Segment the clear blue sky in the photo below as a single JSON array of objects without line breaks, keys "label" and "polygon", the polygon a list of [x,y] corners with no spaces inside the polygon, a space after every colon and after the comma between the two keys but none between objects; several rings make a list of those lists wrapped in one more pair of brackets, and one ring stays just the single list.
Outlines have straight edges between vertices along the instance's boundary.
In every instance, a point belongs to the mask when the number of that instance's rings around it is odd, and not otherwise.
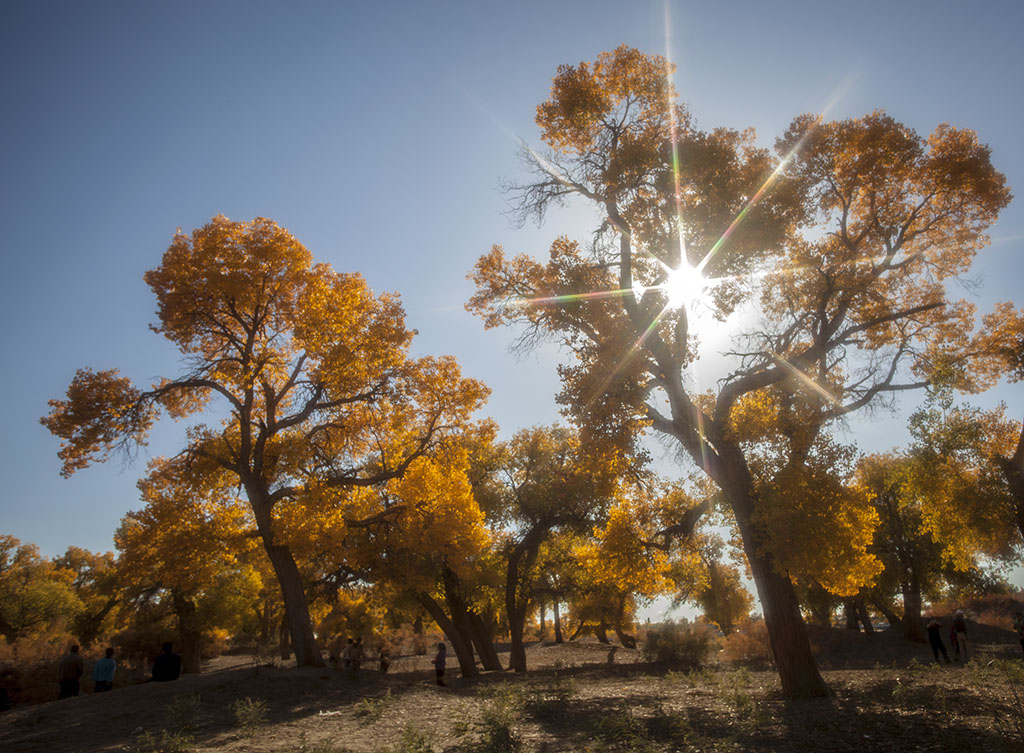
[{"label": "clear blue sky", "polygon": [[[77,367],[115,368],[144,383],[177,372],[176,353],[148,328],[156,307],[141,274],[157,265],[177,226],[189,231],[220,212],[240,221],[264,214],[290,229],[318,258],[341,270],[363,272],[375,290],[401,292],[418,353],[453,353],[467,374],[486,380],[495,391],[487,410],[507,431],[554,420],[557,352],[546,349],[520,362],[506,354],[513,332],[488,331],[462,309],[472,290],[465,277],[477,257],[499,242],[510,251],[544,252],[555,233],[584,234],[590,225],[571,213],[555,215],[543,229],[511,227],[497,180],[522,174],[515,157],[515,136],[535,143],[534,112],[560,63],[576,63],[625,43],[657,54],[669,49],[679,68],[675,83],[702,127],[754,127],[769,145],[795,114],[820,110],[838,95],[832,117],[858,116],[879,107],[925,134],[941,121],[976,129],[1013,187],[1024,192],[1024,148],[1021,141],[1024,6],[1014,2],[670,2],[599,2],[192,2],[59,2],[7,0],[0,5],[0,319],[4,326],[0,464],[0,531],[37,544],[50,556],[74,545],[106,551],[121,515],[138,504],[134,481],[144,471],[145,451],[133,465],[108,464],[60,479],[56,440],[38,423],[49,398],[61,396]],[[1005,211],[976,267],[980,307],[1022,295],[1024,204],[1018,199]],[[853,424],[854,437],[865,450],[885,449],[904,440],[904,415]],[[1007,401],[1015,417],[1024,417],[1024,385],[999,388],[980,402]],[[170,424],[155,435],[147,454],[168,454],[178,449],[182,427]]]}]

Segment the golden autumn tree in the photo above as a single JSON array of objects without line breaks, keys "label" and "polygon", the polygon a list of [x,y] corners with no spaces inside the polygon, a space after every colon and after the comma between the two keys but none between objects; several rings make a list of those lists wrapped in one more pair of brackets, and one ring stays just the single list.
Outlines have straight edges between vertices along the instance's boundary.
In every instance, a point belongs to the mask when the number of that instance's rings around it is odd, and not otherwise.
[{"label": "golden autumn tree", "polygon": [[[588,248],[564,237],[554,240],[546,264],[525,255],[507,258],[499,246],[480,259],[471,275],[478,288],[468,305],[490,327],[506,323],[525,327],[524,342],[547,336],[563,344],[576,358],[560,368],[563,384],[560,400],[588,437],[631,443],[646,426],[675,440],[722,491],[738,526],[765,616],[772,652],[787,697],[823,696],[829,693],[812,657],[796,593],[771,548],[772,485],[755,477],[742,436],[735,435],[733,414],[743,402],[772,391],[766,402],[802,415],[773,465],[803,484],[803,459],[827,425],[867,405],[927,384],[934,369],[960,358],[972,328],[972,306],[948,299],[943,281],[967,270],[975,254],[987,244],[986,231],[1011,195],[974,132],[941,125],[926,139],[881,112],[838,122],[799,116],[776,143],[777,157],[756,145],[752,132],[698,129],[676,98],[667,61],[623,46],[590,63],[561,66],[536,119],[547,151],[527,155],[536,179],[512,188],[524,217],[538,217],[570,197],[590,203],[601,221]],[[755,310],[733,338],[732,367],[707,399],[695,391],[689,372],[701,346],[694,318],[703,310],[725,319],[742,302]]]},{"label": "golden autumn tree", "polygon": [[150,465],[149,473],[138,484],[144,507],[126,514],[114,537],[119,552],[118,569],[122,586],[132,600],[164,598],[177,623],[177,647],[182,656],[184,673],[200,672],[203,632],[222,625],[238,594],[249,594],[255,604],[261,584],[258,572],[245,562],[245,551],[259,545],[247,534],[254,529],[248,505],[238,498],[231,475],[208,461],[180,457],[172,459],[157,458]]},{"label": "golden autumn tree", "polygon": [[586,531],[601,518],[611,503],[618,479],[628,466],[621,456],[595,443],[584,447],[576,433],[564,427],[554,426],[522,430],[500,445],[497,452],[471,472],[474,482],[474,492],[501,554],[504,573],[504,599],[510,634],[509,668],[519,672],[527,671],[524,636],[525,621],[535,601],[535,566],[542,544],[557,531]]},{"label": "golden autumn tree", "polygon": [[591,538],[581,542],[574,552],[578,566],[585,575],[587,599],[593,607],[600,603],[603,618],[613,629],[623,646],[634,648],[637,640],[627,632],[632,627],[637,607],[670,590],[672,584],[669,576],[671,565],[667,550],[649,544],[663,527],[657,517],[655,506],[649,496],[637,490],[627,490],[620,488],[605,520],[593,529]]},{"label": "golden autumn tree", "polygon": [[435,621],[451,643],[464,677],[477,674],[473,653],[475,647],[487,669],[501,669],[489,638],[484,639],[470,596],[473,584],[483,570],[490,569],[490,538],[467,476],[468,454],[460,439],[452,438],[412,462],[402,476],[373,487],[332,489],[322,487],[282,509],[283,531],[304,561],[319,562],[319,570],[341,588],[371,586],[378,592],[418,603]]},{"label": "golden autumn tree", "polygon": [[9,643],[45,630],[57,631],[71,626],[66,624],[81,612],[83,605],[73,586],[74,574],[71,570],[56,566],[53,562],[41,556],[35,545],[22,542],[14,536],[0,534],[0,635]]},{"label": "golden autumn tree", "polygon": [[74,617],[70,626],[72,632],[87,649],[96,640],[109,633],[117,617],[117,609],[121,600],[121,591],[116,561],[113,552],[97,553],[71,545],[64,554],[54,560],[54,564],[58,569],[70,571],[73,575],[72,586],[82,605],[82,609]]},{"label": "golden autumn tree", "polygon": [[298,497],[310,483],[329,486],[370,486],[396,477],[483,401],[487,391],[481,383],[462,378],[454,358],[410,358],[408,351],[413,332],[405,327],[403,311],[396,295],[374,295],[360,275],[336,272],[324,264],[315,264],[308,249],[268,218],[236,223],[220,216],[190,234],[178,232],[157,268],[144,275],[159,302],[156,329],[178,348],[187,367],[183,374],[140,389],[114,370],[77,372],[64,399],[51,401],[51,412],[41,420],[60,439],[64,476],[142,442],[161,409],[176,418],[202,416],[208,405],[218,424],[194,423],[184,453],[209,460],[235,477],[250,505],[255,523],[281,588],[294,651],[299,665],[321,665],[323,660],[316,644],[301,575],[290,548],[277,533],[275,510],[281,502]]}]

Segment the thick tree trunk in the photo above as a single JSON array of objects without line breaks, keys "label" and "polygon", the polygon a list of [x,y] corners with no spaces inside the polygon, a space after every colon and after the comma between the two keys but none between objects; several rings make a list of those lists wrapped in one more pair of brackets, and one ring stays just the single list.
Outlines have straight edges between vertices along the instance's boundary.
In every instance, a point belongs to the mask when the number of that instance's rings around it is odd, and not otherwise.
[{"label": "thick tree trunk", "polygon": [[556,644],[564,644],[560,622],[559,603],[557,597],[553,602],[553,616],[552,620],[554,629],[555,641]]},{"label": "thick tree trunk", "polygon": [[470,610],[468,614],[470,623],[472,628],[473,642],[484,670],[499,671],[503,670],[493,639],[493,631],[488,629],[482,617],[474,610]]},{"label": "thick tree trunk", "polygon": [[922,605],[920,586],[917,578],[912,578],[910,582],[901,584],[904,610],[903,609],[902,629],[904,637],[910,640],[918,642],[924,642],[926,638],[923,622],[921,615]]},{"label": "thick tree trunk", "polygon": [[[484,627],[481,619],[469,608],[459,592],[458,579],[454,572],[446,568],[443,577],[446,601],[451,613],[451,620],[454,628],[467,643],[472,643],[485,669],[490,670],[501,670],[502,668],[492,643],[484,640],[485,631],[475,629]],[[473,620],[474,615],[477,619],[478,627]]]},{"label": "thick tree trunk", "polygon": [[601,644],[609,644],[610,642],[607,635],[607,623],[602,619],[594,628],[594,632],[597,639]]},{"label": "thick tree trunk", "polygon": [[288,547],[283,545],[270,544],[264,539],[266,551],[275,571],[281,588],[293,650],[295,654],[297,666],[324,666],[324,662],[319,648],[316,643],[301,575]]},{"label": "thick tree trunk", "polygon": [[619,623],[614,626],[615,632],[622,646],[626,648],[636,648],[637,642],[635,637],[625,632]]},{"label": "thick tree trunk", "polygon": [[199,674],[201,670],[201,664],[202,632],[196,614],[196,606],[194,602],[176,590],[172,590],[172,597],[178,624],[178,641],[177,648],[182,660],[182,672],[186,674]]},{"label": "thick tree trunk", "polygon": [[543,599],[538,600],[539,619],[539,633],[538,638],[542,641],[544,640],[546,631],[545,616],[545,605]]},{"label": "thick tree trunk", "polygon": [[523,637],[526,611],[525,607],[509,613],[510,641],[510,647],[509,668],[517,672],[526,672],[527,668],[526,661],[524,638]]},{"label": "thick tree trunk", "polygon": [[254,512],[258,530],[280,586],[293,649],[295,654],[297,666],[324,666],[324,661],[315,638],[302,578],[289,547],[276,541],[271,518],[272,505],[265,490],[254,483],[246,484],[247,493]]},{"label": "thick tree trunk", "polygon": [[422,594],[418,597],[420,602],[441,629],[452,646],[458,660],[463,677],[472,677],[478,674],[473,655],[473,650],[470,643],[460,632],[438,603],[428,595]]},{"label": "thick tree trunk", "polygon": [[853,600],[851,599],[846,599],[843,603],[844,616],[846,629],[859,632],[859,627],[858,618]]},{"label": "thick tree trunk", "polygon": [[719,470],[721,477],[716,479],[732,509],[742,538],[744,548],[763,610],[772,656],[779,674],[783,693],[787,698],[828,697],[829,691],[818,669],[811,648],[796,592],[788,575],[781,574],[765,544],[767,536],[755,522],[755,504],[752,494],[752,480],[741,451],[723,439],[718,453],[723,465]]}]

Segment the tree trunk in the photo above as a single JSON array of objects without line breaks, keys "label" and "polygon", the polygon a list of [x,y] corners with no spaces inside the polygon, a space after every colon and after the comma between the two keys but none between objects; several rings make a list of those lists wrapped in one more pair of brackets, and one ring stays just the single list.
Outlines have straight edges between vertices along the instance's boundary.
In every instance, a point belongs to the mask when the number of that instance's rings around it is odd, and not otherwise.
[{"label": "tree trunk", "polygon": [[178,624],[178,643],[177,648],[182,660],[182,672],[186,674],[199,674],[201,669],[201,656],[202,638],[201,627],[197,620],[195,603],[177,590],[172,590],[172,597]]},{"label": "tree trunk", "polygon": [[290,633],[286,614],[282,614],[281,623],[279,627],[279,649],[281,660],[288,660],[291,656],[291,651],[289,637]]},{"label": "tree trunk", "polygon": [[543,600],[538,600],[539,618],[539,634],[538,636],[539,640],[544,641],[545,637],[546,629],[545,616],[546,618],[545,609],[545,605]]},{"label": "tree trunk", "polygon": [[783,693],[787,698],[828,697],[829,690],[818,670],[800,611],[799,601],[789,576],[780,573],[773,558],[764,545],[767,537],[755,522],[755,504],[751,493],[752,485],[750,474],[740,450],[723,441],[719,454],[721,460],[729,459],[729,466],[723,477],[715,479],[723,491],[734,513],[763,610],[772,656],[779,674]]},{"label": "tree trunk", "polygon": [[438,603],[428,595],[422,594],[418,597],[420,602],[441,629],[452,646],[458,660],[463,677],[472,677],[478,674],[473,655],[473,650],[470,644],[460,632]]},{"label": "tree trunk", "polygon": [[[451,620],[454,628],[465,641],[475,647],[485,670],[501,670],[502,668],[492,642],[484,640],[485,631],[476,629],[484,627],[482,620],[467,605],[460,593],[458,579],[454,572],[445,567],[443,578],[446,599],[451,615]],[[473,616],[477,618],[478,625],[474,625]]]},{"label": "tree trunk", "polygon": [[843,606],[846,630],[859,631],[858,617],[854,603],[852,599],[847,599],[843,601]]},{"label": "tree trunk", "polygon": [[870,616],[868,612],[863,598],[858,598],[854,600],[854,606],[858,617],[863,627],[865,634],[874,634],[875,632]]},{"label": "tree trunk", "polygon": [[636,648],[637,642],[635,637],[625,632],[619,623],[614,626],[615,632],[622,646],[626,648]]},{"label": "tree trunk", "polygon": [[510,647],[509,668],[517,672],[523,672],[527,670],[524,640],[523,636],[526,611],[525,607],[509,613],[510,641]]},{"label": "tree trunk", "polygon": [[469,610],[468,615],[472,630],[473,642],[484,669],[500,672],[503,668],[493,641],[493,631],[489,631],[482,617],[474,610]]},{"label": "tree trunk", "polygon": [[255,516],[258,530],[280,586],[293,649],[295,654],[297,666],[324,667],[324,661],[315,638],[302,578],[289,547],[276,542],[270,513],[272,506],[266,498],[265,491],[253,485],[247,485],[247,491]]},{"label": "tree trunk", "polygon": [[902,628],[902,619],[885,604],[880,598],[872,602],[878,610],[886,619],[889,624],[890,628]]},{"label": "tree trunk", "polygon": [[557,596],[553,602],[553,619],[552,617],[554,631],[555,641],[556,644],[564,644],[560,623],[559,604]]},{"label": "tree trunk", "polygon": [[585,619],[581,619],[579,624],[568,640],[571,642],[577,638],[582,631],[586,624]]},{"label": "tree trunk", "polygon": [[926,638],[923,623],[921,616],[922,602],[919,582],[915,576],[910,581],[901,585],[904,610],[903,609],[902,629],[904,637],[915,642],[924,642]]},{"label": "tree trunk", "polygon": [[610,642],[607,636],[607,623],[602,619],[594,628],[594,632],[597,639],[601,644],[609,644]]},{"label": "tree trunk", "polygon": [[995,459],[1006,480],[1013,499],[1015,518],[1020,533],[1024,537],[1024,424],[1022,428],[1013,457],[1005,457],[997,455]]}]

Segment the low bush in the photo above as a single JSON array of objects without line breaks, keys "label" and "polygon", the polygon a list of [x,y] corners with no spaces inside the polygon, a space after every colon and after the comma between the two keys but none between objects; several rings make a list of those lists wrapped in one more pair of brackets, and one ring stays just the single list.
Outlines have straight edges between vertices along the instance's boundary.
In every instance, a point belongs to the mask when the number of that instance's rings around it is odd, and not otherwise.
[{"label": "low bush", "polygon": [[763,619],[749,619],[740,624],[737,630],[724,638],[722,642],[721,658],[727,661],[742,662],[770,662],[770,650],[766,626]]},{"label": "low bush", "polygon": [[698,668],[707,663],[718,647],[716,639],[710,629],[704,626],[691,625],[685,621],[664,623],[656,628],[649,629],[642,647],[642,654],[645,660],[675,667]]}]

